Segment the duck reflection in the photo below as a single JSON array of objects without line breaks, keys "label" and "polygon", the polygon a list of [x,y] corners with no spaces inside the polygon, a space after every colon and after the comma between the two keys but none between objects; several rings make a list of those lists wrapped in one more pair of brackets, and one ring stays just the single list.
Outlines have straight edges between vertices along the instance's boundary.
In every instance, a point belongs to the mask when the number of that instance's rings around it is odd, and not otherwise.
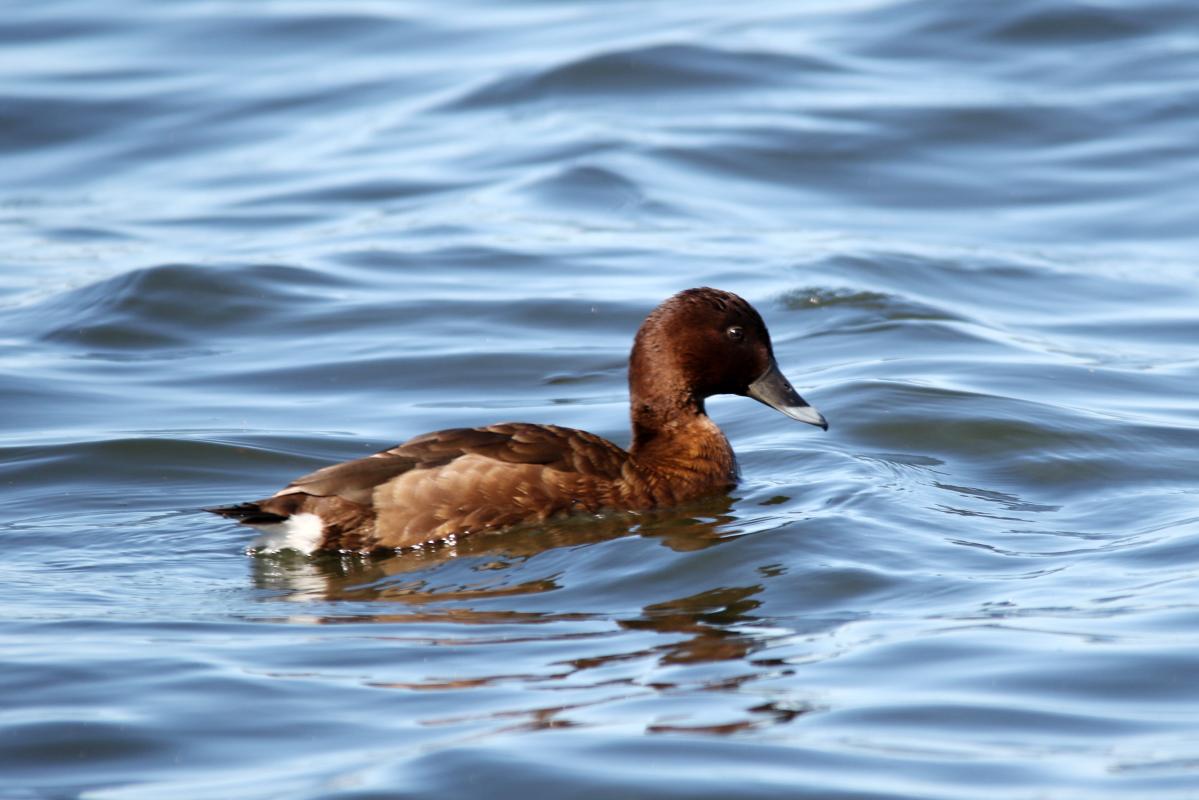
[{"label": "duck reflection", "polygon": [[735,627],[752,619],[750,612],[759,607],[760,602],[752,597],[764,589],[761,585],[716,588],[683,598],[647,605],[639,617],[618,622],[625,629],[687,634],[689,638],[660,648],[661,662],[665,664],[688,664],[745,658],[759,642],[756,638],[737,633]]},{"label": "duck reflection", "polygon": [[[265,600],[314,601],[396,601],[411,605],[456,602],[540,593],[560,588],[554,578],[515,583],[484,578],[487,573],[503,574],[541,553],[560,548],[578,547],[636,535],[654,538],[675,552],[692,552],[716,545],[739,532],[733,527],[732,500],[728,495],[709,498],[680,509],[639,513],[615,513],[594,518],[569,517],[555,523],[458,538],[451,542],[438,542],[384,556],[355,554],[309,556],[288,552],[259,555],[250,561],[254,586],[272,592]],[[435,585],[437,569],[453,563],[469,563],[476,580],[455,586]],[[377,615],[369,612],[353,615],[354,622],[368,618],[386,622],[419,621],[408,615],[388,612]],[[445,618],[445,611],[438,611],[438,618]]]},{"label": "duck reflection", "polygon": [[[530,625],[528,637],[471,630],[458,634],[421,632],[420,641],[444,646],[505,647],[573,640],[612,642],[611,652],[526,665],[529,671],[428,675],[418,672],[411,681],[371,683],[381,687],[420,692],[457,691],[508,683],[557,693],[558,701],[472,715],[424,720],[429,725],[456,724],[470,720],[486,721],[489,733],[569,726],[590,707],[654,694],[737,693],[745,684],[789,673],[787,664],[753,657],[779,634],[764,635],[757,616],[765,583],[704,587],[700,577],[692,594],[645,603],[636,614],[615,615],[605,607],[552,612],[505,609],[503,599],[548,593],[563,587],[561,575],[522,578],[523,566],[539,554],[558,548],[583,546],[636,535],[654,539],[674,552],[686,553],[716,546],[738,535],[730,497],[721,497],[676,511],[636,515],[624,514],[593,520],[569,519],[555,525],[474,537],[387,557],[357,556],[312,558],[275,554],[252,559],[254,585],[267,592],[263,600],[336,606],[334,613],[288,616],[305,623],[331,624],[352,622],[460,624],[464,626]],[[646,731],[725,734],[789,721],[811,709],[805,704],[765,702],[759,693],[730,720],[689,726],[685,721],[647,722]],[[572,692],[602,690],[604,699],[569,702]],[[645,636],[626,636],[622,632],[661,633],[647,644]],[[702,665],[733,662],[715,671]],[[759,578],[769,580],[771,572],[759,570]],[[693,664],[697,670],[678,669]]]},{"label": "duck reflection", "polygon": [[[636,617],[614,620],[604,611],[537,612],[471,607],[470,602],[547,593],[561,588],[558,578],[540,576],[526,580],[512,579],[531,557],[551,549],[592,544],[633,535],[652,537],[675,552],[691,552],[714,546],[736,533],[728,495],[686,508],[690,515],[668,512],[635,515],[621,514],[593,520],[567,519],[557,524],[462,539],[386,557],[353,554],[312,558],[288,553],[257,557],[251,561],[255,586],[272,592],[268,600],[354,602],[349,612],[319,617],[303,614],[301,621],[326,623],[374,621],[388,623],[455,622],[469,624],[543,623],[574,620],[611,620],[624,630],[650,630],[665,634],[687,634],[687,638],[662,645],[657,653],[662,664],[687,664],[743,658],[753,650],[757,639],[737,632],[737,625],[751,620],[762,585],[713,588],[680,598],[647,604]],[[445,581],[438,569],[449,564],[470,563],[471,581]],[[573,661],[578,669],[600,666],[612,659],[600,658]],[[387,604],[377,612],[359,603]],[[646,655],[638,653],[615,655],[612,660]],[[402,603],[406,608],[398,611],[393,604]]]}]

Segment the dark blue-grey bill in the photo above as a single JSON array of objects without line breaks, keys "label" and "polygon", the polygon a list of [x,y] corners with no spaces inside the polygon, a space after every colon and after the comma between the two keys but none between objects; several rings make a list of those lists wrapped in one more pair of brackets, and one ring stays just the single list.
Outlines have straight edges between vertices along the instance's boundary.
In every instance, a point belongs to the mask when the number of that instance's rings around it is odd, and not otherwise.
[{"label": "dark blue-grey bill", "polygon": [[766,371],[748,387],[748,395],[793,419],[820,427],[824,430],[828,430],[828,423],[822,415],[799,395],[779,369],[777,363],[773,363]]}]

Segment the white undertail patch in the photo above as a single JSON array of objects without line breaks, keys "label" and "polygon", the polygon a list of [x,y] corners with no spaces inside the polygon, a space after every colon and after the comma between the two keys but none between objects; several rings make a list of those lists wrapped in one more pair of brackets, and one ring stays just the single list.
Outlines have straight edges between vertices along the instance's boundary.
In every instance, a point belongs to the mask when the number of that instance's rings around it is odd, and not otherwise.
[{"label": "white undertail patch", "polygon": [[317,550],[323,540],[323,522],[318,515],[311,513],[292,514],[282,522],[252,525],[262,533],[249,545],[251,550],[270,553],[285,550],[295,550],[308,554]]}]

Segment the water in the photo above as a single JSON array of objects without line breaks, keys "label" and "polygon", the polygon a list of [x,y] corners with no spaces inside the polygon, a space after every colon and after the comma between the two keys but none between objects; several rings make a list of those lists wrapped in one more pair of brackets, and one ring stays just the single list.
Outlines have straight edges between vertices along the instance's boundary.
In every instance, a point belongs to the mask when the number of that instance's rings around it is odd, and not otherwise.
[{"label": "water", "polygon": [[[1199,798],[1199,405],[1199,203],[1199,11],[1188,1],[673,3],[78,2],[16,4],[0,17],[0,351],[3,399],[0,516],[0,798],[140,798]],[[740,292],[764,312],[784,371],[832,423],[827,435],[736,397],[709,405],[739,453],[745,482],[733,493],[685,508],[509,533],[394,559],[250,557],[245,532],[196,508],[257,497],[321,463],[363,455],[429,429],[517,419],[579,426],[627,443],[624,365],[633,332],[649,308],[679,288],[708,284]]]}]

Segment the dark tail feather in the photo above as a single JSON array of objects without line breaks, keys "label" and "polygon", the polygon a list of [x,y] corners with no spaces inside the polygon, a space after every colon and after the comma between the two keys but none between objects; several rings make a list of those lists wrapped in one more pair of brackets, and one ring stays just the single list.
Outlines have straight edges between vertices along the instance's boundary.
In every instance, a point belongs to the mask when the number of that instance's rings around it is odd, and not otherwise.
[{"label": "dark tail feather", "polygon": [[232,506],[207,508],[202,510],[236,520],[240,523],[249,525],[278,523],[287,519],[287,515],[282,515],[268,511],[262,509],[258,502],[247,502]]}]

